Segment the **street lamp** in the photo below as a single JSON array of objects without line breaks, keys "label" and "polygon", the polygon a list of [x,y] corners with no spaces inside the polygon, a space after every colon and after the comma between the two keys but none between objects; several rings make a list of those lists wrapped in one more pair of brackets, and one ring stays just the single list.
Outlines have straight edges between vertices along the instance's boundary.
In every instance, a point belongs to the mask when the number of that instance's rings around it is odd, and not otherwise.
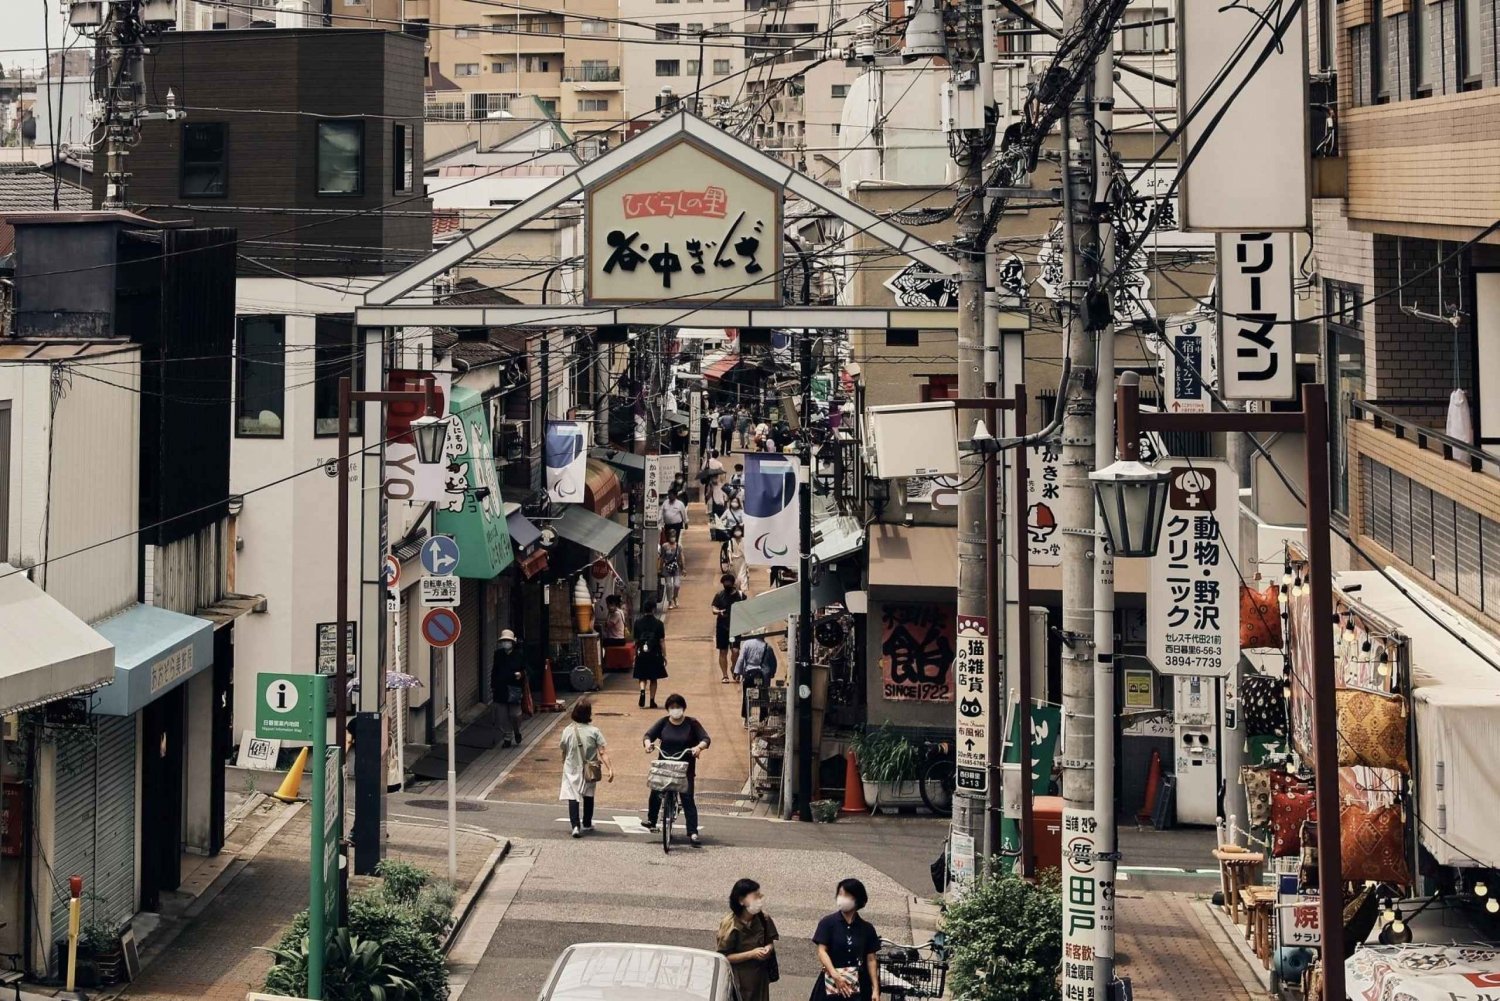
[{"label": "street lamp", "polygon": [[410,421],[410,428],[414,438],[419,461],[424,464],[429,465],[440,463],[443,458],[448,426],[447,420],[428,414]]},{"label": "street lamp", "polygon": [[[1120,458],[1108,466],[1090,474],[1099,511],[1104,523],[1107,539],[1116,557],[1151,557],[1157,552],[1165,508],[1170,473],[1147,466],[1139,462],[1139,439],[1135,435],[1127,439],[1122,435],[1118,445]],[[1139,375],[1133,372],[1125,372],[1118,385],[1139,387]],[[1118,398],[1123,401],[1127,394],[1121,393]]]}]

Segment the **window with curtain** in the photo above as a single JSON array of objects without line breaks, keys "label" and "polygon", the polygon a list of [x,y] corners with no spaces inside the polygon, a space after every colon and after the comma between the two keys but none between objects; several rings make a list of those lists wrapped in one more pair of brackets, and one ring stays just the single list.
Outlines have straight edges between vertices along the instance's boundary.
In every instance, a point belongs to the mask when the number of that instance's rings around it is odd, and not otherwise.
[{"label": "window with curtain", "polygon": [[181,129],[182,151],[180,185],[181,195],[186,198],[214,198],[227,196],[227,126],[222,123],[185,123]]},{"label": "window with curtain", "polygon": [[240,437],[282,437],[285,408],[285,318],[280,316],[246,316],[238,320],[236,352],[236,434]]},{"label": "window with curtain", "polygon": [[316,169],[317,173],[317,194],[322,195],[360,195],[363,188],[363,153],[364,123],[360,121],[322,121],[317,123]]},{"label": "window with curtain", "polygon": [[[351,316],[319,315],[316,321],[314,357],[315,361],[314,392],[314,432],[317,437],[336,436],[339,429],[339,384],[341,377],[350,377],[352,389],[361,387],[363,372],[362,342]],[[351,410],[351,433],[359,434],[361,406],[353,406]]]}]

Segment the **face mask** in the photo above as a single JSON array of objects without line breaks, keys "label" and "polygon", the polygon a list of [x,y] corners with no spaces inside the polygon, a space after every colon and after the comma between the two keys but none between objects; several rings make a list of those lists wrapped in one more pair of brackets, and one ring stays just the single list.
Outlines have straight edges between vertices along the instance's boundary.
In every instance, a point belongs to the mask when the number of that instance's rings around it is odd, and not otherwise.
[{"label": "face mask", "polygon": [[501,641],[498,645],[500,651],[507,654],[513,650],[513,644],[509,641]]},{"label": "face mask", "polygon": [[748,913],[752,915],[760,914],[764,905],[764,897],[752,897],[745,900],[745,907]]},{"label": "face mask", "polygon": [[672,722],[679,722],[685,717],[685,710],[680,708],[673,708],[668,711],[668,715]]},{"label": "face mask", "polygon": [[836,903],[839,910],[843,912],[850,912],[856,909],[856,904],[853,898],[842,895],[836,896]]}]

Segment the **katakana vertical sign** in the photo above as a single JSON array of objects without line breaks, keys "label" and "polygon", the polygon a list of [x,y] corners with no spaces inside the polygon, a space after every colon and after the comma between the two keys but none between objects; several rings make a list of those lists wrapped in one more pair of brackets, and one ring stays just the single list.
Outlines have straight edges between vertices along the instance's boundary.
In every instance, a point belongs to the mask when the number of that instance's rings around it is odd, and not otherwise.
[{"label": "katakana vertical sign", "polygon": [[782,239],[780,187],[755,177],[686,137],[641,160],[618,175],[590,189],[587,195],[587,304],[612,304],[666,301],[670,304],[756,303],[779,305]]},{"label": "katakana vertical sign", "polygon": [[1157,554],[1151,560],[1148,606],[1148,658],[1161,674],[1222,677],[1230,673],[1238,659],[1239,605],[1237,563],[1238,511],[1238,481],[1229,464],[1220,460],[1193,460],[1189,463],[1174,460],[1170,462],[1167,505]]},{"label": "katakana vertical sign", "polygon": [[1100,884],[1095,871],[1099,821],[1093,811],[1065,809],[1063,813],[1061,838],[1062,876],[1063,950],[1062,965],[1064,1001],[1103,1001],[1105,992],[1096,989],[1094,970],[1096,935],[1100,927]]},{"label": "katakana vertical sign", "polygon": [[1060,445],[1055,439],[1033,445],[1028,459],[1027,502],[1027,534],[1030,566],[1059,566],[1061,562],[1061,537],[1059,533],[1056,511],[1060,496]]},{"label": "katakana vertical sign", "polygon": [[962,615],[957,617],[957,648],[955,658],[955,679],[957,691],[955,722],[956,756],[956,786],[961,791],[984,794],[988,786],[988,737],[987,686],[990,682],[986,674],[990,637],[987,617]]},{"label": "katakana vertical sign", "polygon": [[1285,232],[1227,233],[1219,235],[1220,365],[1223,397],[1230,400],[1293,399],[1296,395],[1293,331],[1294,308],[1292,235]]}]

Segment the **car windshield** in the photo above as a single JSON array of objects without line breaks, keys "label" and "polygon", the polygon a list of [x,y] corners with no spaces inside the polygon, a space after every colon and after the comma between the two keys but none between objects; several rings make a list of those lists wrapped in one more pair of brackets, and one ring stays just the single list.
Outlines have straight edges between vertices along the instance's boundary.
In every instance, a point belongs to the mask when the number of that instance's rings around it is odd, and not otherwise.
[{"label": "car windshield", "polygon": [[570,955],[549,996],[549,1001],[713,1001],[717,956],[695,952],[624,946],[577,949]]}]

